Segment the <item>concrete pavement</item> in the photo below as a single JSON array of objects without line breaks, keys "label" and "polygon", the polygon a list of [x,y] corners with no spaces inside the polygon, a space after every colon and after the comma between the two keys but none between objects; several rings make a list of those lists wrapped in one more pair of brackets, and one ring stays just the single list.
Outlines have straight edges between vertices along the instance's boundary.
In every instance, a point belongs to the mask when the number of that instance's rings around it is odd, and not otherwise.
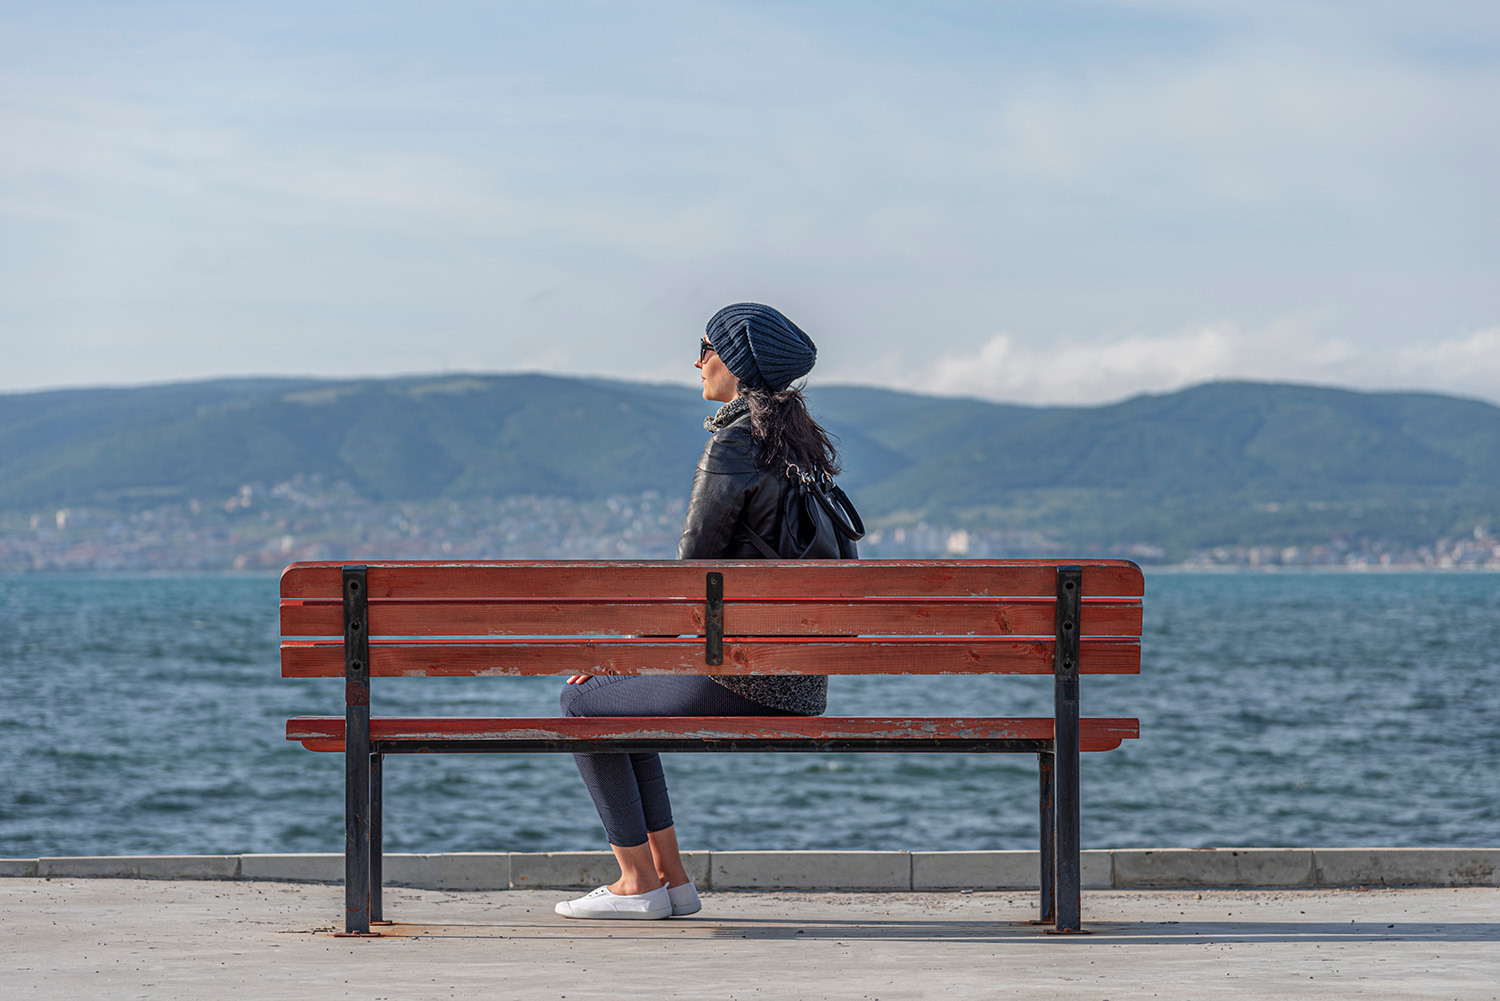
[{"label": "concrete pavement", "polygon": [[335,885],[263,882],[18,877],[0,880],[0,987],[6,998],[328,998],[395,999],[840,998],[861,999],[1069,998],[1496,999],[1500,990],[1500,888],[1468,886],[1400,889],[1100,890],[1084,894],[1085,936],[1054,936],[1032,925],[1035,892],[877,892],[721,891],[705,895],[705,910],[696,917],[652,922],[578,922],[552,914],[558,890],[453,891],[387,888],[387,915],[399,920],[381,939],[338,939],[330,933],[341,919],[342,889]]}]

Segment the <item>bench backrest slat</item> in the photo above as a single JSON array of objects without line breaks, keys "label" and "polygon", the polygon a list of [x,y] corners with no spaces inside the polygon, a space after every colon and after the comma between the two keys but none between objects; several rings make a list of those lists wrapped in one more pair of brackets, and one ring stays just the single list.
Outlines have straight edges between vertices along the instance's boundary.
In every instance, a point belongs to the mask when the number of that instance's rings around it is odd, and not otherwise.
[{"label": "bench backrest slat", "polygon": [[[702,639],[516,640],[371,641],[369,667],[371,676],[491,676],[585,674],[993,674],[1052,674],[1053,641],[1006,638],[816,638],[796,640],[759,639],[725,640],[721,665],[706,665]],[[283,643],[282,660],[284,677],[343,677],[343,648],[337,640],[290,640]],[[1122,674],[1139,673],[1140,641],[1126,638],[1103,638],[1082,641],[1079,668],[1083,674]]]},{"label": "bench backrest slat", "polygon": [[[877,595],[896,596],[1055,596],[1056,561],[801,561],[759,560],[739,562],[705,561],[526,561],[481,563],[371,563],[368,577],[369,597],[477,597],[540,594],[556,597],[635,598],[644,596],[702,598],[705,571],[723,571],[725,600],[776,595],[836,598]],[[1145,591],[1140,567],[1127,561],[1082,561],[1085,596],[1140,597]],[[283,572],[281,593],[284,598],[334,597],[341,594],[341,563],[294,563]]]},{"label": "bench backrest slat", "polygon": [[[592,598],[552,599],[537,598],[371,599],[368,608],[372,636],[504,636],[578,635],[583,622],[591,635],[678,635],[703,632],[705,602],[701,597],[627,601]],[[733,602],[725,627],[727,634],[753,636],[836,635],[1051,635],[1054,628],[1054,598],[825,599],[744,600]],[[281,630],[284,636],[331,636],[342,634],[342,599],[293,599],[282,601]],[[1140,635],[1142,611],[1139,598],[1105,598],[1084,600],[1083,625],[1087,635]]]}]

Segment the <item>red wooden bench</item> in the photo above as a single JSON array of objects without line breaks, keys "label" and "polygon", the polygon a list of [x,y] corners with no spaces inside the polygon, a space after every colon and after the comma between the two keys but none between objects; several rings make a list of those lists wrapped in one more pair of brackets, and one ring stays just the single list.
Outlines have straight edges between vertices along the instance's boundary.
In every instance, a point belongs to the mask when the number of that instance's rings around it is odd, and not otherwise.
[{"label": "red wooden bench", "polygon": [[[1064,932],[1080,928],[1079,752],[1109,750],[1139,733],[1138,719],[1078,717],[1080,673],[1139,673],[1143,577],[1133,562],[965,561],[881,561],[413,562],[372,564],[296,563],[281,576],[282,676],[343,678],[346,714],[289,719],[286,736],[313,750],[346,754],[346,933],[364,935],[381,916],[381,773],[385,754],[445,752],[700,751],[867,751],[1032,752],[1040,762],[1041,920]],[[754,717],[528,718],[370,717],[370,685],[373,677],[628,674],[1031,674],[1052,676],[1056,706],[1052,717]]]}]

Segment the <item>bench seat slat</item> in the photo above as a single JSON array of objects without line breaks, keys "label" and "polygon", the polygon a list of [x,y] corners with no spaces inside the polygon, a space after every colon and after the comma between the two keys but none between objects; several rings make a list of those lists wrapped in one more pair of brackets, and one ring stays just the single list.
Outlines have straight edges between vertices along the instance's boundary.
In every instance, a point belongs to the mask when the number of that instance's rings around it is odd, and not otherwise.
[{"label": "bench seat slat", "polygon": [[[600,741],[612,738],[716,740],[727,741],[743,738],[758,740],[824,739],[829,740],[1052,740],[1055,725],[1052,718],[948,717],[600,717],[577,718],[371,717],[371,740],[388,742],[465,741],[485,742],[570,740]],[[343,752],[344,717],[293,717],[286,724],[287,740],[300,741],[311,750]],[[1082,751],[1105,751],[1139,735],[1139,720],[1130,718],[1086,718],[1079,720]]]},{"label": "bench seat slat", "polygon": [[[725,639],[722,665],[706,666],[702,639],[612,638],[594,640],[546,639],[371,640],[369,669],[372,676],[489,676],[587,674],[768,674],[827,675],[850,674],[1052,674],[1054,641],[1049,638],[978,637],[968,638],[811,637],[799,639]],[[343,677],[344,649],[340,640],[285,640],[281,648],[283,677]],[[1130,674],[1140,672],[1140,641],[1133,638],[1096,638],[1082,640],[1079,671],[1091,674]]]},{"label": "bench seat slat", "polygon": [[[660,561],[383,562],[369,565],[368,584],[370,597],[404,596],[457,597],[543,593],[551,595],[629,598],[647,595],[702,598],[706,571],[725,573],[724,600],[783,593],[791,585],[799,596],[837,598],[870,594],[943,596],[956,595],[1011,595],[1056,596],[1056,561],[996,560],[928,561]],[[1145,592],[1141,568],[1128,561],[1081,561],[1085,595],[1138,597]],[[290,565],[281,577],[281,596],[288,598],[334,597],[341,594],[342,563],[304,562]]]},{"label": "bench seat slat", "polygon": [[[679,636],[704,632],[704,598],[613,600],[590,598],[559,599],[524,598],[374,598],[368,603],[371,636],[490,635],[577,635],[580,621],[587,621],[592,634]],[[730,627],[741,635],[1047,635],[1054,629],[1055,599],[950,597],[927,599],[757,599],[731,603],[727,611]],[[343,628],[341,598],[285,599],[281,605],[281,633],[286,636],[338,636]],[[1141,633],[1142,609],[1139,599],[1085,599],[1081,627],[1085,636],[1132,636]]]}]

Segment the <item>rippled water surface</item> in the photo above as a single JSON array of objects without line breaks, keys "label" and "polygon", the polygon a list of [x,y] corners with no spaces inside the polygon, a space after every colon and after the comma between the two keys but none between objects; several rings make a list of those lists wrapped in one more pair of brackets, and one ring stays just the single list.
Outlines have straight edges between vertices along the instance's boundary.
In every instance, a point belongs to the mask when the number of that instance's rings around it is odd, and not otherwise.
[{"label": "rippled water surface", "polygon": [[[1158,575],[1149,577],[1143,675],[1083,679],[1084,714],[1139,716],[1144,739],[1083,760],[1085,847],[1273,845],[1496,845],[1500,829],[1500,575]],[[0,856],[342,851],[342,763],[337,755],[313,754],[283,740],[284,719],[295,714],[342,714],[339,681],[280,679],[274,577],[0,576]],[[681,839],[694,848],[984,849],[1033,847],[1036,840],[1035,759],[1027,755],[683,754],[667,763]],[[603,847],[602,829],[566,755],[388,758],[386,836],[389,851],[556,850]],[[834,678],[829,712],[1030,715],[1050,712],[1050,681],[1042,678]],[[377,713],[552,715],[561,680],[509,679],[376,680]]]}]

